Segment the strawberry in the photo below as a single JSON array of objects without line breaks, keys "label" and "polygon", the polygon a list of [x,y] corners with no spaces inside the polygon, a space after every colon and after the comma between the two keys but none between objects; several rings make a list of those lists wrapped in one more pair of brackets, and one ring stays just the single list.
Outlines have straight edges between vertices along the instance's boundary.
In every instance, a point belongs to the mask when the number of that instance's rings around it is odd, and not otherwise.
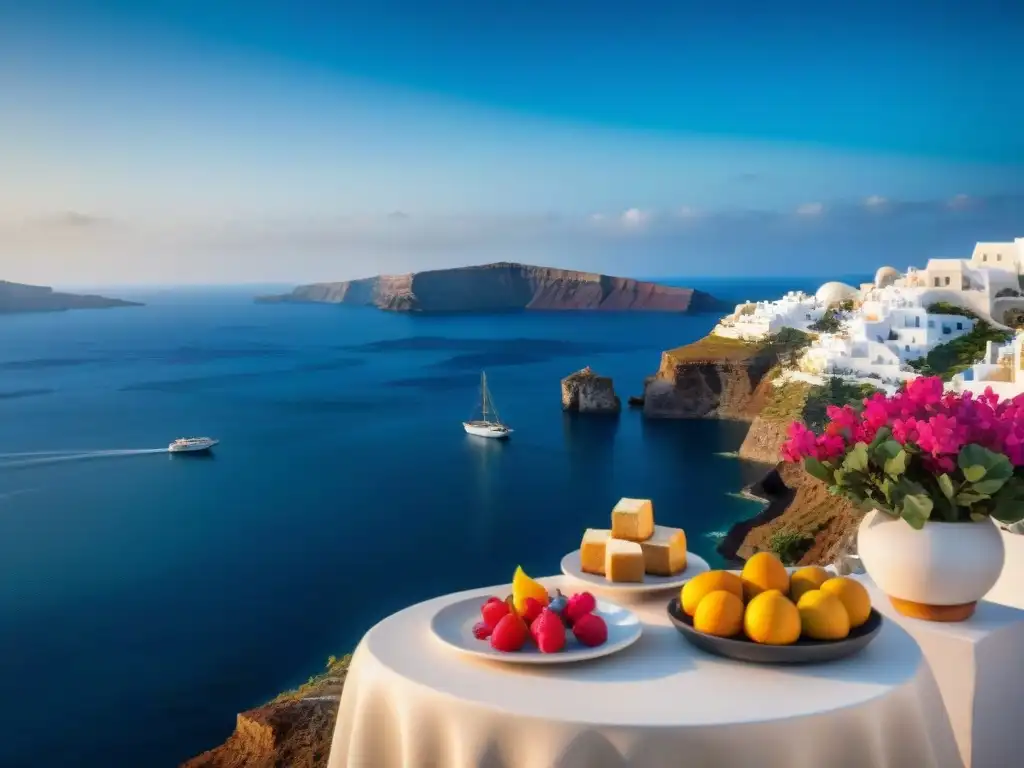
[{"label": "strawberry", "polygon": [[527,597],[524,602],[524,609],[521,615],[528,625],[532,625],[533,621],[539,617],[544,609],[544,607],[539,601],[531,597]]},{"label": "strawberry", "polygon": [[563,614],[563,615],[571,626],[581,617],[594,611],[596,607],[596,600],[592,594],[588,592],[581,592],[570,597]]},{"label": "strawberry", "polygon": [[555,653],[561,651],[566,645],[566,634],[565,627],[561,618],[556,612],[544,608],[538,617],[530,626],[530,632],[539,650],[543,653]]},{"label": "strawberry", "polygon": [[514,652],[520,650],[524,645],[529,635],[529,630],[521,617],[513,611],[503,616],[494,628],[490,637],[490,646],[496,650],[504,652]]},{"label": "strawberry", "polygon": [[581,644],[590,647],[595,647],[607,642],[607,626],[604,620],[599,615],[588,613],[579,617],[574,623],[572,629],[574,635]]},{"label": "strawberry", "polygon": [[479,640],[485,640],[492,634],[492,627],[488,626],[485,622],[482,621],[475,624],[472,630],[475,637]]},{"label": "strawberry", "polygon": [[497,625],[499,621],[511,611],[511,609],[508,603],[497,598],[491,598],[481,606],[482,622],[492,629]]}]

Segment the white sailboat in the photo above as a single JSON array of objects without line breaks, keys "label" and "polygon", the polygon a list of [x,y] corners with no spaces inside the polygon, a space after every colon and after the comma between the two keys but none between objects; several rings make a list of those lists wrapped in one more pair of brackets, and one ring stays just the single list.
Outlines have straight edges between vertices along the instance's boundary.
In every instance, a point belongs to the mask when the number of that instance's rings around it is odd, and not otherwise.
[{"label": "white sailboat", "polygon": [[464,429],[468,434],[480,437],[496,439],[506,439],[514,431],[502,422],[490,394],[487,384],[486,373],[481,372],[481,419],[472,421],[463,422]]}]

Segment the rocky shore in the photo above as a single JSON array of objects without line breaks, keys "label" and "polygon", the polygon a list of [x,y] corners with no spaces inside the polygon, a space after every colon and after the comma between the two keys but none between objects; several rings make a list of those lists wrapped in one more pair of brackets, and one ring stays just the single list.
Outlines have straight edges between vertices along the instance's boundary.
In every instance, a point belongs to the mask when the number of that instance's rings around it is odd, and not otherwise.
[{"label": "rocky shore", "polygon": [[523,310],[581,310],[686,312],[717,311],[724,308],[722,302],[701,291],[626,278],[554,268],[504,262],[492,264],[396,275],[382,275],[356,280],[300,286],[288,294],[256,298],[260,303],[331,303],[373,307],[398,312],[499,312]]}]

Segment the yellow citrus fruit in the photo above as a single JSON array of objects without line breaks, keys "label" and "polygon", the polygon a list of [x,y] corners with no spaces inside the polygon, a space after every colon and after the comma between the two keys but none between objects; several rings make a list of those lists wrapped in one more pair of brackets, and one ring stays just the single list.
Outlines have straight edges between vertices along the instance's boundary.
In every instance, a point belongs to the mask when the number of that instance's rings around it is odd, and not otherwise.
[{"label": "yellow citrus fruit", "polygon": [[513,606],[520,615],[524,612],[526,599],[532,597],[537,600],[543,605],[548,605],[549,597],[545,587],[528,576],[520,565],[515,572],[512,585]]},{"label": "yellow citrus fruit", "polygon": [[788,594],[790,586],[789,574],[779,558],[770,552],[759,552],[750,557],[746,562],[741,573],[745,599],[749,601],[762,592],[770,590],[778,590],[784,594]]},{"label": "yellow citrus fruit", "polygon": [[843,604],[836,596],[820,590],[811,590],[804,593],[797,604],[803,635],[808,638],[816,640],[842,640],[848,636],[850,629],[849,617]]},{"label": "yellow citrus fruit", "polygon": [[865,623],[870,616],[871,608],[870,597],[865,587],[857,580],[846,577],[833,577],[824,582],[820,587],[821,591],[834,595],[843,603],[848,615],[851,629],[858,627]]},{"label": "yellow citrus fruit", "polygon": [[780,590],[766,590],[755,596],[747,605],[744,617],[744,629],[747,636],[754,642],[771,645],[787,645],[795,643],[800,638],[801,628],[801,619],[797,608]]},{"label": "yellow citrus fruit", "polygon": [[693,617],[703,596],[715,591],[724,590],[732,593],[742,600],[743,596],[743,586],[739,576],[728,571],[716,570],[699,574],[688,581],[682,588],[680,592],[680,604],[685,614]]},{"label": "yellow citrus fruit", "polygon": [[732,637],[740,633],[743,627],[744,605],[741,598],[734,593],[726,590],[716,590],[705,595],[700,601],[693,618],[693,625],[696,630],[708,634],[723,637]]},{"label": "yellow citrus fruit", "polygon": [[790,575],[790,597],[796,603],[804,593],[810,590],[819,589],[823,583],[833,576],[821,566],[809,566],[798,569]]}]

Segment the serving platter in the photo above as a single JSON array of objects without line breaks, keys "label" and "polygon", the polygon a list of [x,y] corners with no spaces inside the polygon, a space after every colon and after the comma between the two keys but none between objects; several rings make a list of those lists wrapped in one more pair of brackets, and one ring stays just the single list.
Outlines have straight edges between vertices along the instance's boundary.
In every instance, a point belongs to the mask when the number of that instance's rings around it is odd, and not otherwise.
[{"label": "serving platter", "polygon": [[831,641],[821,641],[802,638],[792,645],[769,645],[756,643],[743,635],[731,638],[724,638],[700,632],[693,627],[693,619],[683,612],[678,598],[672,598],[667,607],[668,614],[673,624],[686,640],[699,649],[720,656],[743,662],[774,664],[803,664],[833,661],[850,656],[861,651],[877,636],[883,625],[883,619],[880,613],[873,607],[866,622],[851,631],[846,639]]},{"label": "serving platter", "polygon": [[681,588],[685,583],[698,574],[709,570],[709,564],[702,558],[692,552],[687,552],[687,567],[681,572],[669,577],[645,575],[643,582],[611,582],[601,575],[584,572],[581,565],[579,548],[565,555],[561,562],[561,569],[564,574],[578,581],[610,593],[649,593]]},{"label": "serving platter", "polygon": [[567,645],[561,652],[542,654],[530,639],[520,651],[504,652],[493,649],[487,640],[476,639],[472,627],[481,620],[480,608],[486,597],[470,597],[442,607],[431,620],[430,629],[435,638],[461,654],[513,664],[561,664],[591,660],[619,652],[636,642],[642,634],[642,625],[637,615],[628,609],[608,601],[598,599],[594,613],[600,615],[606,622],[608,633],[606,642],[597,647],[587,647],[578,642],[570,629],[566,630]]}]

